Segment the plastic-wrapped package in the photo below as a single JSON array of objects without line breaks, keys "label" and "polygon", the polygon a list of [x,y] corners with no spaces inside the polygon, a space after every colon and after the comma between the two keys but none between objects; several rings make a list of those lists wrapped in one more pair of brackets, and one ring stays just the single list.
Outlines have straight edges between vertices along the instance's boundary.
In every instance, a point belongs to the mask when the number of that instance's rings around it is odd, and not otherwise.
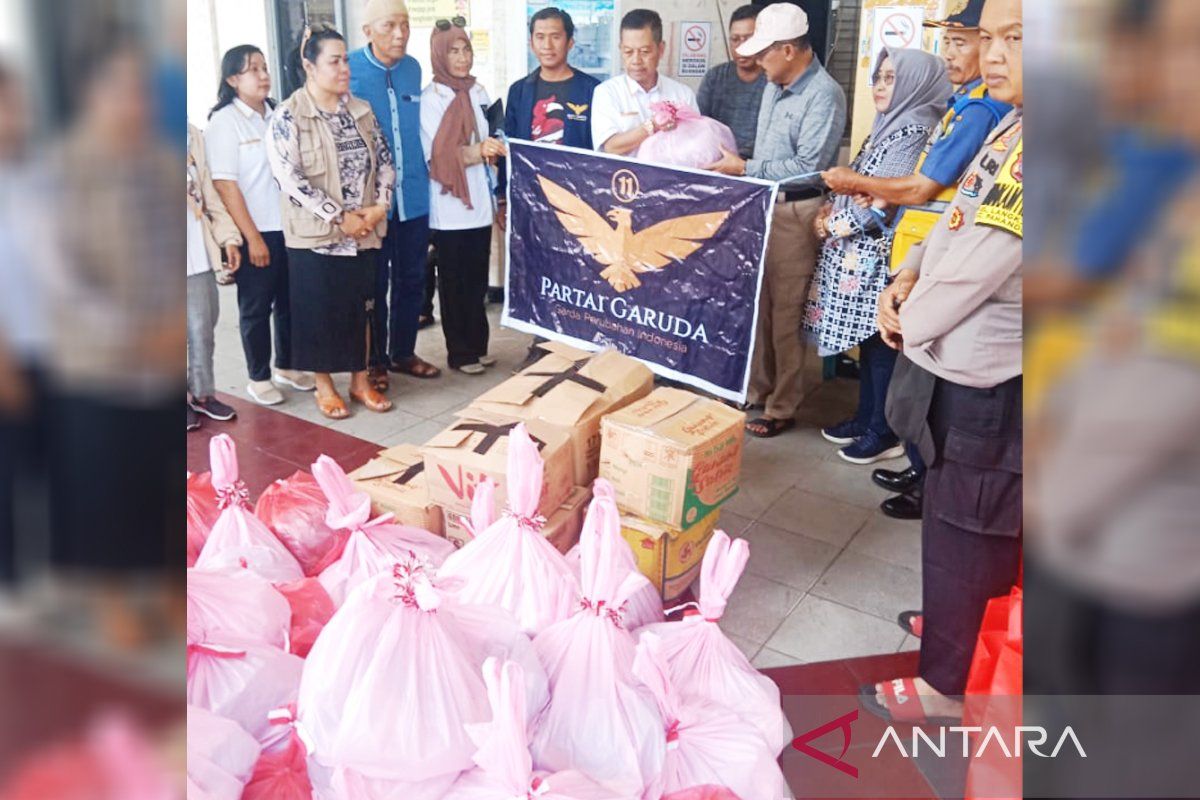
[{"label": "plastic-wrapped package", "polygon": [[641,145],[634,156],[640,160],[659,164],[701,169],[722,159],[722,147],[736,154],[737,148],[736,138],[730,128],[717,120],[703,116],[689,106],[679,105],[669,101],[652,103],[650,109],[657,125],[663,125],[673,120],[676,126],[669,130],[661,130],[651,135]]},{"label": "plastic-wrapped package", "polygon": [[290,582],[304,577],[302,568],[290,552],[261,521],[254,516],[249,507],[249,494],[243,482],[239,480],[236,447],[229,435],[220,434],[210,439],[210,461],[213,485],[216,491],[221,512],[195,564],[196,569],[213,570],[240,566],[249,569],[270,582]]},{"label": "plastic-wrapped package", "polygon": [[193,473],[188,472],[186,480],[186,564],[189,568],[194,565],[220,513],[216,492],[212,485],[211,472]]},{"label": "plastic-wrapped package", "polygon": [[[624,624],[628,630],[634,631],[645,625],[663,622],[665,618],[663,603],[659,591],[649,582],[626,600],[622,613]],[[635,557],[628,544],[621,535],[619,529],[615,533],[619,544],[613,547],[614,557],[618,559],[622,568],[631,573],[640,573]],[[593,504],[589,506],[589,515],[597,498],[610,504],[616,509],[615,491],[611,483],[601,477],[593,483]],[[578,581],[581,573],[580,550],[578,545],[567,553],[566,557]],[[611,535],[613,531],[604,531],[604,535]]]},{"label": "plastic-wrapped package", "polygon": [[550,680],[551,701],[535,727],[531,743],[535,767],[548,771],[576,769],[617,794],[639,796],[658,782],[665,754],[662,722],[655,699],[632,676],[635,640],[625,626],[620,612],[628,598],[650,582],[640,574],[627,571],[615,554],[616,545],[624,545],[619,536],[619,516],[615,506],[601,497],[591,504],[580,539],[582,601],[575,615],[544,630],[533,642]]},{"label": "plastic-wrapped package", "polygon": [[782,710],[779,689],[774,682],[754,668],[739,648],[725,636],[719,625],[727,601],[743,571],[749,556],[749,545],[744,539],[733,540],[721,530],[714,532],[706,549],[701,567],[698,614],[689,614],[679,621],[661,623],[644,628],[639,633],[651,632],[659,636],[670,671],[671,682],[687,693],[732,709],[757,728],[774,754],[779,755],[793,738],[793,732]]},{"label": "plastic-wrapped package", "polygon": [[712,785],[703,786],[697,786],[668,794],[663,796],[662,800],[743,800],[727,787]]},{"label": "plastic-wrapped package", "polygon": [[287,599],[268,582],[247,569],[236,568],[217,571],[187,570],[187,631],[190,641],[242,641],[257,642],[281,649],[287,649],[292,614]]},{"label": "plastic-wrapped package", "polygon": [[289,651],[303,658],[307,656],[321,631],[331,618],[336,610],[332,600],[317,578],[305,578],[296,582],[277,585],[277,590],[286,600],[290,608]]},{"label": "plastic-wrapped package", "polygon": [[380,574],[390,574],[396,562],[413,554],[438,566],[454,551],[453,545],[445,539],[420,529],[391,523],[392,516],[388,513],[372,520],[370,496],[358,490],[334,459],[321,455],[312,466],[312,473],[330,504],[326,520],[330,528],[349,531],[349,537],[340,556],[322,571],[318,577],[336,606],[340,606],[356,586]]},{"label": "plastic-wrapped package", "polygon": [[307,751],[294,728],[294,707],[273,710],[269,716],[272,723],[285,729],[287,733],[285,744],[275,751],[263,753],[253,766],[253,771],[241,796],[241,800],[312,800],[313,788],[308,775]]},{"label": "plastic-wrapped package", "polygon": [[741,718],[731,709],[700,699],[688,700],[682,697],[671,681],[659,636],[645,631],[639,638],[633,673],[656,696],[662,716],[666,754],[663,769],[653,797],[699,785],[719,783],[730,788],[743,800],[779,800],[790,795],[786,783],[775,757],[755,727]]},{"label": "plastic-wrapped package", "polygon": [[245,785],[250,778],[260,754],[261,747],[257,740],[235,722],[213,713],[204,708],[189,704],[187,708],[187,776],[206,797],[223,800],[240,800]]},{"label": "plastic-wrapped package", "polygon": [[[448,557],[439,572],[441,577],[463,581],[458,596],[460,602],[498,606],[512,613],[524,630],[532,635],[570,616],[578,605],[576,579],[563,555],[541,533],[546,520],[537,513],[542,487],[544,463],[522,422],[510,434],[507,454],[508,506],[503,515],[484,530],[475,530],[475,538]],[[473,504],[472,520],[486,521],[486,509],[476,514]]]},{"label": "plastic-wrapped package", "polygon": [[315,576],[338,556],[345,544],[347,534],[330,528],[325,520],[328,509],[328,501],[320,487],[310,474],[298,470],[289,478],[276,480],[263,491],[255,505],[254,512],[287,548],[298,561],[307,577]]}]

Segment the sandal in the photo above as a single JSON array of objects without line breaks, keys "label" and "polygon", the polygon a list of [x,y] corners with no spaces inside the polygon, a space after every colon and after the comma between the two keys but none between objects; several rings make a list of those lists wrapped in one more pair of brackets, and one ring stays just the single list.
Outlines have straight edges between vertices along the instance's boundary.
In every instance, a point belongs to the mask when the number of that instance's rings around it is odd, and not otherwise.
[{"label": "sandal", "polygon": [[387,369],[381,366],[370,367],[368,374],[368,380],[371,388],[377,392],[386,393],[390,388],[390,380]]},{"label": "sandal", "polygon": [[388,366],[388,371],[400,374],[406,374],[421,379],[427,379],[438,378],[441,374],[441,370],[435,366],[415,355],[407,359],[397,362],[393,362]]},{"label": "sandal", "polygon": [[758,438],[772,438],[795,427],[796,423],[794,419],[780,420],[767,417],[760,417],[746,423],[746,432]]},{"label": "sandal", "polygon": [[331,396],[323,397],[319,393],[316,397],[316,402],[320,411],[325,417],[335,420],[340,420],[345,419],[350,416],[349,412],[343,400],[339,395],[335,394]]},{"label": "sandal", "polygon": [[353,391],[349,392],[350,399],[363,405],[369,410],[378,413],[382,413],[391,410],[393,406],[392,402],[373,388],[368,388],[367,392],[359,393]]},{"label": "sandal", "polygon": [[897,617],[897,622],[900,628],[916,638],[920,638],[923,627],[923,615],[921,611],[917,610],[908,610],[900,613]]},{"label": "sandal", "polygon": [[893,680],[882,682],[884,698],[882,705],[876,699],[877,691],[874,684],[865,684],[859,687],[859,701],[871,713],[889,722],[897,722],[918,725],[949,725],[961,723],[961,717],[931,717],[927,715],[913,678],[898,678]]}]

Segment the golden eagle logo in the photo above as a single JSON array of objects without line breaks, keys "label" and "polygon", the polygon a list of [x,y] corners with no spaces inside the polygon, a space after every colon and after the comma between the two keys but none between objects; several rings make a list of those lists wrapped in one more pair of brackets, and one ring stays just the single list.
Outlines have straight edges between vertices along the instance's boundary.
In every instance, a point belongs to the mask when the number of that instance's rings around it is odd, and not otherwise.
[{"label": "golden eagle logo", "polygon": [[566,105],[576,116],[582,115],[588,108],[590,104],[576,104],[568,102]]},{"label": "golden eagle logo", "polygon": [[632,210],[613,206],[605,216],[615,224],[615,229],[593,208],[561,186],[539,174],[538,179],[549,202],[563,227],[576,238],[587,253],[606,268],[600,273],[618,293],[641,286],[637,273],[658,271],[672,261],[681,262],[715,234],[729,215],[729,211],[712,212],[678,217],[666,220],[634,233],[632,229]]}]

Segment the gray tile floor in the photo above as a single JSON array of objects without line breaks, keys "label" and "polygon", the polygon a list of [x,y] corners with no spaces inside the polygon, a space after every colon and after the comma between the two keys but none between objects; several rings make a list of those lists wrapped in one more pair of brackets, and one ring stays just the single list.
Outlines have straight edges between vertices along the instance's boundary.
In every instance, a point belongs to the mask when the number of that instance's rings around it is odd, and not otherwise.
[{"label": "gray tile floor", "polygon": [[[722,528],[750,541],[751,555],[747,570],[732,596],[722,624],[730,636],[760,668],[917,649],[918,642],[896,626],[896,613],[920,606],[919,523],[888,520],[877,509],[886,494],[870,483],[869,468],[842,463],[834,447],[820,438],[819,427],[840,420],[854,404],[858,384],[843,380],[821,382],[815,356],[810,365],[810,392],[801,410],[799,428],[772,440],[747,439],[741,489],[722,512]],[[492,351],[500,363],[480,377],[448,372],[432,382],[394,376],[391,394],[397,408],[386,414],[372,414],[357,407],[351,419],[334,423],[319,415],[311,396],[292,392],[277,409],[386,446],[403,442],[422,443],[446,426],[454,412],[503,379],[524,357],[530,336],[499,327],[499,307],[491,307]],[[236,288],[221,287],[221,316],[217,331],[216,364],[218,390],[245,396],[246,375],[237,324]],[[439,327],[421,332],[417,352],[444,368],[445,347]]]}]

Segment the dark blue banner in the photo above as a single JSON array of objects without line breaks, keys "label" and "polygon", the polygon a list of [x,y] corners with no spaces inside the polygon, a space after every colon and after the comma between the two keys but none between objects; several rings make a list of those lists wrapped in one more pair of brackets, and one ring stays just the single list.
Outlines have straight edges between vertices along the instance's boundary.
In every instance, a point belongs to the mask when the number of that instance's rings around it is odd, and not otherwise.
[{"label": "dark blue banner", "polygon": [[773,183],[664,166],[574,149],[512,140],[510,144],[508,193],[507,284],[504,325],[594,350],[609,346],[644,362],[657,373],[729,399],[744,401],[749,377],[764,253],[775,192]]}]

